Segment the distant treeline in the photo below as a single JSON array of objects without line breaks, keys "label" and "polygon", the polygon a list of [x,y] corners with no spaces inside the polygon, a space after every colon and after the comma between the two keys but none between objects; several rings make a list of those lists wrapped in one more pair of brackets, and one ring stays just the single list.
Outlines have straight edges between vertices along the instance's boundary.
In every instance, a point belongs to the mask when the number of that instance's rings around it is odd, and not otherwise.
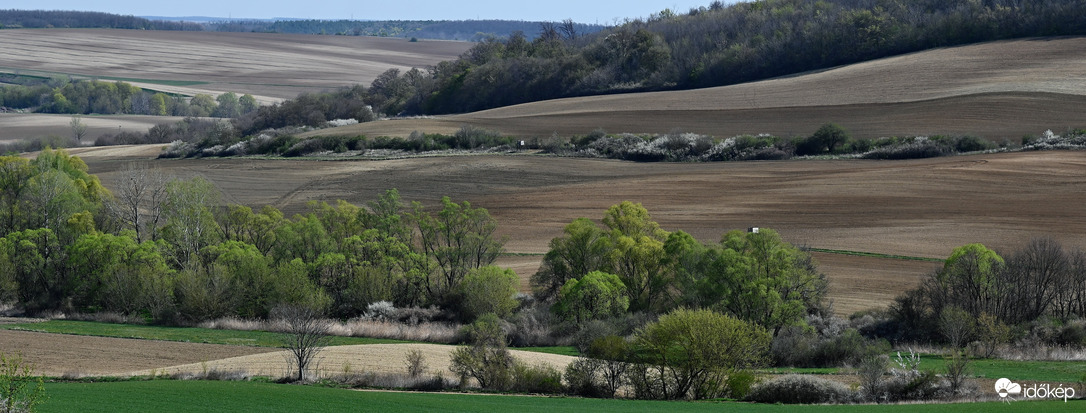
[{"label": "distant treeline", "polygon": [[41,113],[74,114],[129,114],[171,116],[219,117],[232,118],[255,111],[259,105],[253,96],[246,94],[240,97],[233,93],[225,93],[216,97],[206,94],[198,94],[190,98],[162,93],[151,92],[122,81],[74,80],[62,77],[28,82],[26,78],[21,78],[21,84],[0,84],[0,107],[31,110]]},{"label": "distant treeline", "polygon": [[555,30],[533,39],[523,36],[481,42],[458,60],[437,65],[427,76],[410,85],[419,99],[406,99],[402,111],[418,114],[461,113],[545,99],[624,92],[694,88],[734,84],[809,71],[934,48],[1011,38],[1086,34],[1086,1],[954,0],[949,1],[853,0],[769,0],[725,5],[719,2],[681,14],[668,10],[593,34]]},{"label": "distant treeline", "polygon": [[[531,38],[539,37],[545,25],[540,22],[526,21],[496,20],[430,21],[368,21],[346,20],[291,20],[270,22],[264,21],[236,21],[208,23],[207,30],[234,32],[259,32],[369,36],[454,40],[481,41],[491,37],[505,38],[516,32],[521,32]],[[577,31],[585,33],[593,33],[602,30],[605,26],[576,23]]]},{"label": "distant treeline", "polygon": [[137,17],[98,12],[45,10],[24,10],[9,9],[0,11],[0,29],[7,28],[102,28],[125,29],[160,30],[174,30],[197,31],[203,30],[202,26],[196,23],[153,20]]},{"label": "distant treeline", "polygon": [[[0,29],[9,28],[97,28],[163,30],[286,33],[392,37],[448,40],[481,41],[492,37],[506,38],[517,32],[521,32],[532,38],[540,36],[546,24],[536,21],[488,20],[430,21],[307,20],[253,21],[235,20],[212,22],[191,22],[159,20],[97,12],[29,10],[0,10]],[[575,23],[578,33],[593,33],[605,29],[604,25]]]}]

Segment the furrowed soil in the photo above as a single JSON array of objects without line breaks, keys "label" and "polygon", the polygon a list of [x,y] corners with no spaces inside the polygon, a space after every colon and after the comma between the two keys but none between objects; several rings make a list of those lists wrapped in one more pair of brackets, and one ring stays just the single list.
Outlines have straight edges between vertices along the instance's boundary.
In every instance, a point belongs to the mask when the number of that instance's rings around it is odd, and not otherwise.
[{"label": "furrowed soil", "polygon": [[388,120],[313,132],[308,135],[329,135],[406,136],[415,130],[431,133],[453,133],[465,123],[523,137],[584,135],[599,127],[610,133],[667,133],[675,130],[726,137],[744,134],[768,133],[785,137],[810,135],[822,124],[835,121],[860,138],[946,134],[969,134],[996,140],[1019,140],[1024,134],[1037,135],[1048,129],[1059,132],[1069,128],[1086,127],[1086,116],[1080,108],[1086,104],[1086,37],[1062,37],[993,42],[925,51],[792,76],[730,86],[692,90],[582,97],[531,103],[466,114],[420,119]]},{"label": "furrowed soil", "polygon": [[406,39],[346,36],[325,36],[259,33],[236,33],[87,29],[19,29],[0,31],[0,71],[44,76],[65,75],[111,79],[124,79],[138,86],[166,92],[185,94],[234,92],[240,94],[251,93],[264,103],[294,97],[302,92],[312,92],[359,84],[368,86],[377,75],[391,68],[408,69],[429,67],[441,61],[454,59],[471,46],[468,42],[434,41],[410,42]]},{"label": "furrowed soil", "polygon": [[[1050,236],[1069,247],[1086,247],[1086,152],[1052,151],[977,155],[902,161],[820,160],[708,163],[641,163],[607,160],[507,155],[430,157],[380,161],[221,159],[143,160],[146,164],[178,177],[204,176],[221,189],[227,202],[254,206],[273,205],[289,215],[307,211],[306,202],[345,200],[360,206],[377,198],[387,189],[398,188],[403,199],[436,206],[443,195],[488,209],[499,224],[499,235],[507,237],[506,250],[519,255],[501,257],[497,263],[514,268],[522,278],[522,290],[528,290],[527,278],[536,271],[551,239],[562,235],[562,228],[578,216],[599,221],[608,207],[625,200],[642,203],[665,230],[683,230],[706,242],[717,242],[726,231],[755,226],[776,229],[786,241],[800,246],[943,259],[956,247],[976,241],[1004,251],[1016,249],[1033,237]],[[839,314],[888,305],[894,296],[914,286],[939,263],[818,253],[814,256],[830,280],[830,296]],[[133,147],[74,149],[109,188],[125,164],[154,155],[157,148]]]},{"label": "furrowed soil", "polygon": [[[22,139],[29,139],[48,136],[72,137],[71,115],[16,113],[0,113],[0,142]],[[133,115],[95,115],[81,117],[81,123],[87,126],[86,133],[82,140],[84,144],[92,144],[97,137],[104,135],[114,135],[124,132],[129,132],[143,134],[153,127],[159,124],[172,124],[184,119],[184,117]]]},{"label": "furrowed soil", "polygon": [[255,354],[279,351],[273,348],[250,347],[194,343],[68,335],[9,330],[0,330],[0,350],[6,354],[21,354],[24,360],[35,366],[35,374],[54,376],[68,375],[81,376],[121,375],[138,370],[147,370],[175,365],[195,363]]}]

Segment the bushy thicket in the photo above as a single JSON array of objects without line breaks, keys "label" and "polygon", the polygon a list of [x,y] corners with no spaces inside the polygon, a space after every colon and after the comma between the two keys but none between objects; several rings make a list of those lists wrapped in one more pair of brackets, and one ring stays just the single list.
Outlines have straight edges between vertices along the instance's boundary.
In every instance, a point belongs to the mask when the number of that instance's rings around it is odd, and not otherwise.
[{"label": "bushy thicket", "polygon": [[1086,12],[1084,3],[1051,0],[1024,2],[1015,0],[971,1],[946,1],[832,0],[826,1],[776,0],[744,2],[728,5],[718,2],[684,12],[666,9],[643,20],[636,19],[598,33],[581,36],[543,35],[535,39],[514,35],[504,40],[492,39],[481,42],[455,61],[438,64],[421,81],[409,81],[414,98],[405,100],[398,112],[435,114],[472,111],[552,98],[633,91],[677,89],[735,84],[934,48],[1009,38],[1084,34],[1086,25],[1074,17]]},{"label": "bushy thicket", "polygon": [[655,136],[629,134],[609,135],[599,129],[587,135],[574,137],[568,143],[545,145],[544,150],[554,153],[571,156],[596,157],[637,161],[727,161],[750,160],[779,160],[802,156],[836,155],[855,156],[870,159],[906,159],[923,158],[997,149],[997,145],[990,141],[972,136],[894,137],[874,139],[854,139],[844,128],[832,123],[823,125],[810,136],[786,138],[764,134],[758,135],[744,135],[723,139],[690,133],[674,132]]}]

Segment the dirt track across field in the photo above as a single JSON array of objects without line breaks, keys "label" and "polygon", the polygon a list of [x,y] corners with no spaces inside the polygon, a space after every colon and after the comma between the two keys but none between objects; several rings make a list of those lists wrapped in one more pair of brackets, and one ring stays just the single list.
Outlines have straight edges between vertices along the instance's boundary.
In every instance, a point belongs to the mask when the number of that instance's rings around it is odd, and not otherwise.
[{"label": "dirt track across field", "polygon": [[[386,189],[397,188],[404,200],[436,205],[443,195],[487,209],[498,221],[500,234],[508,237],[508,252],[545,254],[549,240],[562,234],[562,228],[578,216],[599,220],[608,206],[627,200],[642,203],[665,229],[686,231],[705,242],[717,242],[725,231],[756,226],[777,229],[788,242],[812,247],[944,259],[955,247],[977,241],[1008,252],[1036,236],[1051,236],[1070,247],[1086,246],[1086,151],[1053,151],[978,155],[902,161],[817,160],[717,163],[646,163],[537,156],[457,156],[378,161],[207,159],[145,161],[177,177],[205,176],[224,192],[226,201],[254,206],[273,205],[290,214],[306,211],[305,202],[346,200],[360,206],[379,197]],[[831,281],[831,296],[841,313],[887,305],[893,296],[915,285],[933,266],[925,262],[815,254]],[[156,152],[141,147],[79,149],[82,157],[108,188],[114,183],[117,171],[130,161]],[[498,263],[513,267],[525,279],[535,272],[542,255],[503,257]]]}]

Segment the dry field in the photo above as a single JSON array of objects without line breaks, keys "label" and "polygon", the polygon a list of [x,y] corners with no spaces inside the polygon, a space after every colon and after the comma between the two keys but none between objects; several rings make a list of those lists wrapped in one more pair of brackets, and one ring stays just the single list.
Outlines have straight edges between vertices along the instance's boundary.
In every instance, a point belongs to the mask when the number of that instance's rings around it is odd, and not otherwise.
[{"label": "dry field", "polygon": [[[409,42],[403,39],[345,36],[121,30],[99,29],[22,29],[0,31],[0,71],[50,75],[59,74],[145,80],[149,82],[132,82],[142,87],[183,94],[232,92],[253,94],[265,102],[294,97],[301,92],[330,89],[357,84],[369,85],[376,76],[390,68],[409,69],[413,67],[425,68],[441,61],[454,59],[472,45],[465,42],[431,41]],[[205,82],[197,85],[165,86],[161,81]]]},{"label": "dry field", "polygon": [[123,375],[133,371],[209,361],[227,358],[278,351],[273,348],[250,347],[207,344],[82,336],[7,330],[0,330],[0,351],[7,354],[20,353],[26,361],[34,365],[38,374],[57,376],[68,374],[77,375]]},{"label": "dry field", "polygon": [[[68,137],[72,135],[70,115],[7,113],[0,113],[0,142],[14,140],[50,136]],[[87,126],[86,134],[82,141],[86,143],[91,143],[99,136],[109,134],[117,134],[121,132],[145,133],[151,128],[158,124],[165,123],[176,123],[184,118],[182,117],[129,115],[83,116],[81,122]]]},{"label": "dry field", "polygon": [[810,73],[745,84],[695,90],[599,96],[538,102],[467,114],[424,119],[392,120],[345,127],[338,133],[349,134],[405,136],[412,131],[450,133],[466,123],[520,136],[539,136],[585,134],[600,126],[608,132],[665,133],[675,129],[724,137],[745,134],[769,133],[782,136],[809,135],[823,123],[832,121],[841,124],[858,137],[942,134],[973,134],[996,140],[1016,140],[1024,135],[1086,126],[1086,115],[1080,110],[1086,102],[1086,37],[1073,37],[1005,41],[931,50]]},{"label": "dry field", "polygon": [[[328,347],[318,354],[315,369],[322,377],[346,373],[383,373],[406,374],[405,357],[410,350],[418,350],[423,356],[423,364],[428,375],[442,374],[448,378],[453,373],[449,370],[451,353],[457,346],[432,344],[373,344]],[[241,356],[210,361],[203,363],[192,363],[157,369],[158,374],[184,373],[197,374],[207,369],[216,369],[224,371],[243,371],[253,375],[278,377],[290,375],[287,359],[292,356],[287,350]],[[509,352],[517,359],[530,365],[548,365],[564,371],[566,365],[576,358],[569,356],[512,350]],[[130,372],[135,375],[148,375],[152,373],[151,369]]]},{"label": "dry field", "polygon": [[[777,229],[789,242],[814,247],[945,259],[954,247],[977,241],[1004,250],[1012,249],[1037,236],[1051,236],[1069,246],[1086,247],[1086,152],[1035,152],[998,154],[902,161],[826,160],[724,163],[646,163],[533,156],[460,156],[378,161],[256,160],[245,159],[159,160],[146,162],[175,176],[201,175],[215,183],[229,202],[258,206],[271,204],[289,213],[305,212],[306,201],[343,199],[359,205],[377,198],[385,189],[398,188],[404,200],[417,200],[433,205],[444,195],[487,208],[499,223],[499,232],[509,238],[506,247],[509,252],[543,254],[550,239],[561,235],[563,226],[579,216],[599,220],[608,206],[626,200],[643,203],[665,229],[686,231],[703,241],[715,241],[728,230],[757,226]],[[831,296],[839,313],[887,305],[895,295],[915,285],[934,266],[930,263],[912,261],[816,254],[831,282]],[[129,162],[155,155],[154,146],[77,149],[107,187],[112,185],[119,169]],[[535,272],[540,255],[503,257],[499,263],[514,268],[523,279]]]}]

